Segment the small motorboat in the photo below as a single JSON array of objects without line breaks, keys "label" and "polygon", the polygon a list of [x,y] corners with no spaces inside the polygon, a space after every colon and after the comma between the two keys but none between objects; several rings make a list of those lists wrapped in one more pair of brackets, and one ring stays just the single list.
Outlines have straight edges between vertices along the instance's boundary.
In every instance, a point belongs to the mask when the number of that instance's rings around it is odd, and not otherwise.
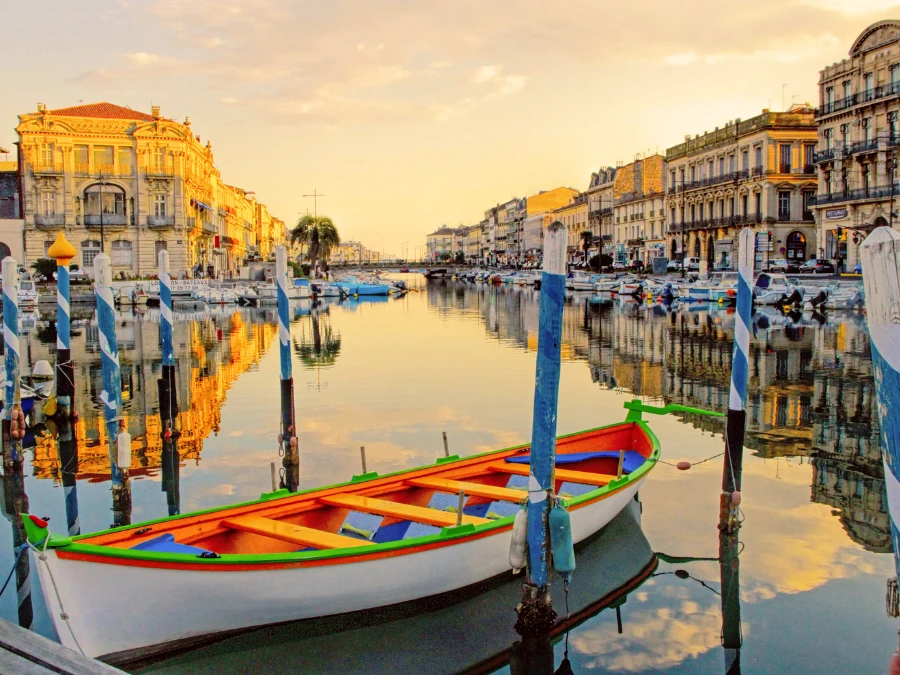
[{"label": "small motorboat", "polygon": [[39,300],[39,294],[35,282],[30,280],[20,280],[19,284],[18,305],[20,309],[25,310],[35,309]]},{"label": "small motorboat", "polygon": [[590,292],[596,291],[595,282],[591,276],[584,272],[576,269],[568,274],[566,280],[566,289],[573,291],[592,291]]},{"label": "small motorboat", "polygon": [[[187,638],[281,622],[383,607],[458,590],[507,572],[513,521],[528,496],[530,446],[525,445],[466,457],[441,458],[437,463],[381,476],[369,472],[346,483],[297,493],[281,490],[263,495],[256,501],[71,537],[49,533],[47,521],[29,514],[21,515],[34,556],[48,613],[62,643],[91,657],[115,658]],[[573,542],[581,542],[603,528],[633,499],[660,457],[660,444],[641,414],[680,411],[720,415],[672,404],[659,409],[634,400],[624,404],[629,411],[625,422],[560,437],[556,444],[555,493],[567,500]],[[464,494],[462,513],[455,513],[460,493]]]},{"label": "small motorboat", "polygon": [[386,296],[390,293],[388,284],[374,283],[351,276],[347,276],[335,282],[335,285],[346,290],[352,296]]}]

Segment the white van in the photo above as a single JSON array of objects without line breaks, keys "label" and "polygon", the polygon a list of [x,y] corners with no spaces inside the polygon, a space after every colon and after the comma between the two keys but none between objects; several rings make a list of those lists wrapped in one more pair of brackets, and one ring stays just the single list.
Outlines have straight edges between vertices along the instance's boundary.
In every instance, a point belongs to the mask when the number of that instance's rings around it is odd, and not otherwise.
[{"label": "white van", "polygon": [[689,257],[685,259],[685,264],[688,271],[699,271],[700,263],[700,257]]}]

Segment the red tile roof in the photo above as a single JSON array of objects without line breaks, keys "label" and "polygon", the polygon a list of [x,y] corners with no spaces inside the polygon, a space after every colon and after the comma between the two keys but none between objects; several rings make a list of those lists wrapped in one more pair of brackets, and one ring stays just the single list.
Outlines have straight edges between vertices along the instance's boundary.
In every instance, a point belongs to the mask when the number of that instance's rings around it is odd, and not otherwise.
[{"label": "red tile roof", "polygon": [[75,106],[47,111],[49,115],[95,118],[120,119],[147,121],[153,121],[152,115],[113,104],[105,102],[88,104]]}]

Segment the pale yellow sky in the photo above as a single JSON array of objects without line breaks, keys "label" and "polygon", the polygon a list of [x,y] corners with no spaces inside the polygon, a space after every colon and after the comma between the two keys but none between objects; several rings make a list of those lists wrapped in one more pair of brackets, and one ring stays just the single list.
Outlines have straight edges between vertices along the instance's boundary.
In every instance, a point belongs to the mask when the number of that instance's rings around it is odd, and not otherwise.
[{"label": "pale yellow sky", "polygon": [[77,3],[4,3],[5,29],[0,49],[0,147],[13,143],[17,113],[33,111],[38,100],[53,108],[104,100],[146,111],[158,103],[164,115],[180,120],[189,115],[196,133],[211,140],[224,180],[256,192],[275,214],[290,223],[314,204],[302,195],[316,188],[324,194],[318,210],[333,216],[344,239],[360,239],[370,247],[400,254],[401,244],[424,245],[425,234],[441,224],[475,223],[488,205],[562,185],[585,189],[592,170],[679,143],[684,137],[794,102],[816,102],[818,70],[845,57],[853,40],[871,22],[900,16],[900,3],[889,0],[759,0],[751,4],[708,0],[540,1],[219,0],[83,0]]}]

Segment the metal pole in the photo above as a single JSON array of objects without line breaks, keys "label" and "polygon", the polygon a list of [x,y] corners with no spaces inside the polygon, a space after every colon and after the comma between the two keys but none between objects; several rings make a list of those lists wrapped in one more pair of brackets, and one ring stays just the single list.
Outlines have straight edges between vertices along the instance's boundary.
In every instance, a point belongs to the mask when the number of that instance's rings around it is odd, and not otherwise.
[{"label": "metal pole", "polygon": [[299,483],[298,464],[298,444],[295,426],[294,397],[290,343],[289,304],[287,290],[288,281],[287,272],[287,254],[285,246],[281,245],[276,248],[277,312],[278,316],[280,365],[281,393],[281,428],[280,439],[286,485],[290,491],[296,491]]},{"label": "metal pole", "polygon": [[726,424],[726,450],[723,462],[722,494],[720,500],[720,524],[727,533],[739,528],[737,514],[740,497],[744,435],[745,431],[751,313],[754,246],[754,236],[751,228],[745,227],[739,235],[737,309],[735,326],[730,393]]},{"label": "metal pole", "polygon": [[[888,227],[879,227],[868,236],[859,248],[863,271],[863,280],[866,299],[867,322],[870,336],[881,433],[881,446],[893,542],[900,541],[900,434],[900,416],[897,412],[900,401],[900,293],[900,234]],[[896,576],[900,579],[900,550],[895,544],[894,553]],[[900,615],[900,607],[888,605],[889,613],[895,617]],[[896,590],[897,578],[893,582]],[[896,591],[892,597],[896,602]],[[895,660],[900,659],[895,653]]]},{"label": "metal pole", "polygon": [[686,204],[684,198],[684,185],[682,179],[682,191],[681,214],[681,277],[684,279],[686,275],[685,264],[685,218]]},{"label": "metal pole", "polygon": [[20,441],[24,434],[24,417],[19,417],[21,410],[19,371],[20,350],[18,324],[18,305],[19,283],[16,260],[10,256],[2,260],[3,300],[3,329],[5,350],[4,355],[6,381],[2,435],[4,447],[3,462],[5,471],[11,470],[13,465],[21,461]]},{"label": "metal pole", "polygon": [[100,246],[101,253],[105,253],[105,238],[103,212],[103,174],[99,173],[99,209],[100,221],[101,243],[101,248]]},{"label": "metal pole", "polygon": [[556,618],[551,606],[549,590],[550,553],[548,519],[551,502],[550,498],[555,488],[555,457],[556,429],[561,358],[562,320],[565,297],[565,282],[567,243],[567,230],[561,222],[555,220],[548,228],[545,236],[539,319],[538,349],[536,369],[527,514],[528,580],[518,622],[531,628],[551,625]]}]

